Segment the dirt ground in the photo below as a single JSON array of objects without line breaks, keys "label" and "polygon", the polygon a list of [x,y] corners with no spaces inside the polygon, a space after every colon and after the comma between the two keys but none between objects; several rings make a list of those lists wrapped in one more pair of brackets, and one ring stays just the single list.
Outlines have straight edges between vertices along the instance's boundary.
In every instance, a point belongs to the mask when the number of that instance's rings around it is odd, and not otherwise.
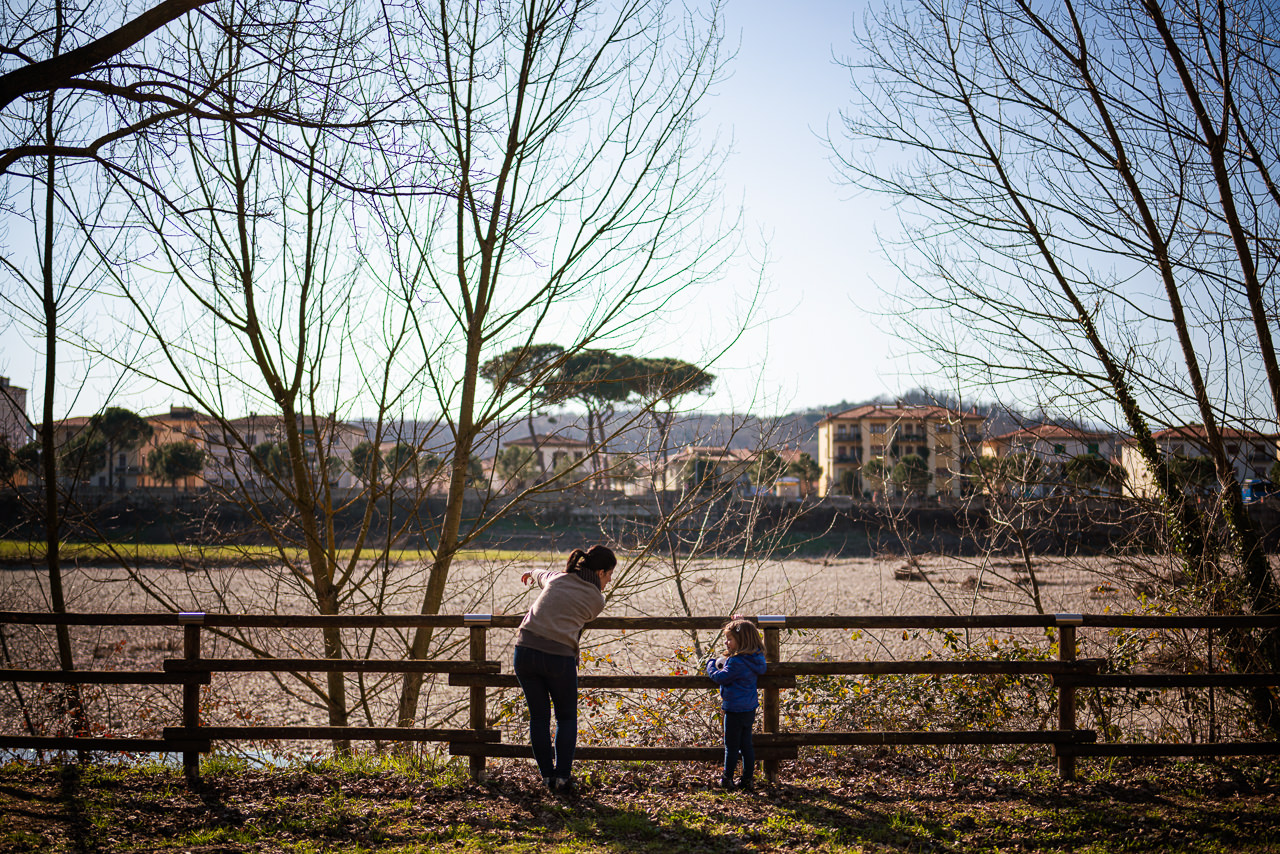
[{"label": "dirt ground", "polygon": [[109,768],[0,766],[0,854],[38,852],[200,852],[204,854],[478,851],[526,854],[531,851],[762,854],[769,852],[1130,852],[1274,852],[1280,849],[1280,777],[1274,764],[1156,763],[1095,769],[1074,783],[1063,784],[1047,767],[1023,764],[933,761],[900,753],[848,759],[785,764],[777,783],[749,794],[716,792],[707,783],[714,769],[696,765],[602,766],[583,770],[579,795],[569,801],[549,796],[528,763],[495,763],[483,784],[393,773],[350,773],[322,767],[213,772],[193,791],[172,771],[116,772]]},{"label": "dirt ground", "polygon": [[[1133,607],[1133,565],[1111,560],[1036,559],[1033,584],[1025,565],[1009,560],[969,560],[952,557],[775,561],[769,562],[629,560],[624,556],[604,614],[612,616],[767,614],[816,615],[918,615],[1027,613],[1040,612],[1115,612]],[[64,580],[69,611],[126,613],[192,611],[243,613],[312,613],[305,579],[274,569],[215,567],[199,571],[162,568],[121,569],[90,567],[68,571]],[[285,675],[216,675],[203,712],[207,723],[327,724],[316,698],[319,685]],[[160,670],[164,659],[181,656],[181,632],[175,628],[74,628],[75,657],[81,669]],[[535,595],[518,580],[529,564],[473,560],[456,565],[443,613],[521,614]],[[588,659],[630,672],[672,672],[680,655],[695,656],[714,640],[710,631],[693,638],[682,632],[630,633],[625,637],[588,631],[583,640]],[[855,634],[845,631],[784,633],[783,660],[802,660],[821,655],[852,659],[916,657],[937,646],[936,637],[893,630]],[[135,735],[176,723],[180,690],[173,687],[132,687],[91,691],[95,712],[112,734]],[[205,656],[245,656],[255,649],[274,656],[322,656],[318,630],[248,632],[234,640],[205,635]],[[363,576],[352,591],[377,591],[383,613],[414,613],[422,595],[426,568],[407,564],[386,571],[374,566],[356,568]],[[53,634],[44,628],[4,625],[4,654],[15,667],[53,667]],[[0,569],[0,610],[47,610],[45,578],[35,570]],[[372,675],[350,689],[372,699],[354,723],[385,725],[399,687],[398,678]],[[348,632],[351,655],[400,658],[406,639],[401,633]],[[427,685],[427,702],[439,721],[461,714],[462,689],[450,689],[441,679]],[[15,691],[0,691],[0,711],[6,732],[22,731],[22,705]],[[492,631],[488,656],[508,662],[514,631]],[[439,656],[466,656],[464,632],[441,633]],[[371,612],[372,604],[354,595],[347,607],[354,613]],[[42,695],[29,685],[25,706]],[[1144,573],[1158,578],[1160,567],[1138,567]]]}]

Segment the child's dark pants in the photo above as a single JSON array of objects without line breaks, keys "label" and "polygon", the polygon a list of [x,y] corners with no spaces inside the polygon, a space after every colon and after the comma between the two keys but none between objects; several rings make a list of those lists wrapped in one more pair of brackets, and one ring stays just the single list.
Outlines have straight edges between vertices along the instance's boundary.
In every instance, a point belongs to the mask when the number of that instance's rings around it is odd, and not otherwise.
[{"label": "child's dark pants", "polygon": [[748,785],[753,783],[755,758],[752,740],[752,732],[756,709],[744,712],[724,712],[724,739],[725,749],[724,756],[723,779],[731,781],[740,756],[743,762],[742,783]]}]

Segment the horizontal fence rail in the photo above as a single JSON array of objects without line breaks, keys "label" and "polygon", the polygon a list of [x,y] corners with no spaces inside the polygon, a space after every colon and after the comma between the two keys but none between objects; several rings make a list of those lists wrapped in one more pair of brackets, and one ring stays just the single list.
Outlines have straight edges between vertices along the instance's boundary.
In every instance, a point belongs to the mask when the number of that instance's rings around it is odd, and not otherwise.
[{"label": "horizontal fence rail", "polygon": [[[1054,750],[1063,779],[1074,778],[1076,756],[1189,757],[1280,755],[1280,741],[1246,741],[1179,744],[1153,743],[1098,743],[1096,731],[1076,726],[1075,693],[1080,688],[1247,688],[1280,686],[1280,673],[1105,673],[1102,658],[1076,659],[1077,633],[1080,628],[1219,631],[1257,629],[1280,631],[1280,616],[1181,617],[1059,614],[1053,615],[895,616],[804,616],[760,615],[755,618],[764,636],[769,671],[758,680],[763,694],[762,732],[753,739],[768,778],[775,779],[779,760],[797,758],[800,747],[903,745],[1049,745]],[[468,756],[473,777],[483,776],[486,757],[531,758],[529,746],[502,742],[502,732],[487,725],[487,689],[517,687],[516,677],[486,655],[488,631],[516,629],[522,616],[488,614],[347,616],[190,613],[170,614],[121,614],[0,612],[0,626],[15,625],[182,628],[184,657],[164,659],[162,671],[84,671],[0,668],[0,682],[78,685],[182,685],[181,725],[164,727],[160,738],[0,735],[0,749],[182,753],[185,773],[196,780],[200,754],[209,751],[213,741],[313,740],[444,743],[451,755]],[[1044,676],[1057,695],[1059,716],[1057,729],[936,731],[780,731],[780,692],[797,688],[797,678],[853,675]],[[344,726],[211,726],[200,722],[200,687],[210,684],[213,673],[411,673],[447,675],[448,685],[469,688],[467,728]],[[966,629],[1019,629],[1057,630],[1059,658],[1040,661],[970,660],[781,661],[782,630]],[[436,660],[206,657],[201,654],[202,631],[256,628],[414,628],[467,629],[469,658]],[[720,761],[722,748],[699,746],[587,746],[578,747],[575,756],[584,760]],[[704,675],[633,674],[583,675],[578,680],[581,689],[717,689]],[[724,617],[608,617],[595,619],[587,628],[619,631],[718,630]]]}]

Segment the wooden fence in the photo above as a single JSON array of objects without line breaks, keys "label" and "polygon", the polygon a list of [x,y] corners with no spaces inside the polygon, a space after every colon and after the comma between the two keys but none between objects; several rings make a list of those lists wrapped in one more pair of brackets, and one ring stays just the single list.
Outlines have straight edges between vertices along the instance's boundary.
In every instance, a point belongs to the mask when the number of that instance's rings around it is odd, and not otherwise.
[{"label": "wooden fence", "polygon": [[[1076,757],[1280,755],[1280,741],[1172,743],[1099,743],[1095,730],[1077,728],[1075,691],[1092,687],[1141,689],[1277,687],[1280,674],[1213,672],[1213,633],[1254,629],[1280,631],[1280,617],[1179,617],[1061,614],[1014,616],[758,616],[770,668],[758,682],[762,691],[762,732],[753,739],[769,780],[776,778],[779,760],[795,759],[801,746],[906,745],[1000,745],[1043,744],[1053,747],[1062,779],[1074,779]],[[514,631],[521,617],[480,614],[441,616],[315,616],[204,614],[64,614],[0,612],[0,628],[8,624],[84,626],[181,627],[184,657],[164,660],[163,671],[124,671],[0,669],[0,683],[182,685],[182,723],[163,728],[161,738],[125,738],[0,735],[0,749],[182,753],[185,773],[195,781],[201,753],[210,751],[212,741],[301,740],[362,740],[447,743],[450,754],[469,756],[472,776],[483,776],[486,757],[532,757],[528,745],[501,742],[502,731],[486,726],[486,689],[517,687],[515,676],[487,656],[489,630]],[[797,677],[862,674],[967,675],[1040,675],[1047,678],[1046,690],[1058,691],[1058,727],[1050,730],[880,731],[781,731],[781,692],[795,688]],[[448,674],[448,684],[469,688],[468,728],[418,728],[343,726],[206,726],[200,720],[200,688],[211,683],[212,673],[309,672]],[[1059,655],[1055,661],[969,660],[781,661],[781,631],[792,630],[952,629],[965,630],[1056,629]],[[274,658],[213,658],[202,656],[202,632],[263,628],[415,628],[419,626],[469,631],[469,658],[440,660]],[[1204,631],[1210,670],[1201,672],[1105,673],[1103,659],[1076,659],[1079,629],[1124,629]],[[579,746],[575,757],[582,760],[720,761],[720,746]],[[704,675],[580,675],[580,689],[716,689]],[[632,618],[611,616],[590,623],[593,631],[716,630],[724,623],[721,617]]]}]

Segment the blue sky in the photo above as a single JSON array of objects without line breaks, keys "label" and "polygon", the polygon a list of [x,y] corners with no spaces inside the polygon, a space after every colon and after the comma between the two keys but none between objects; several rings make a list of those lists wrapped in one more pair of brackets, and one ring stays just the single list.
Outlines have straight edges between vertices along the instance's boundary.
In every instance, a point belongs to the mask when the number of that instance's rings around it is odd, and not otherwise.
[{"label": "blue sky", "polygon": [[[883,200],[857,195],[840,183],[824,138],[829,131],[839,136],[838,111],[850,101],[849,74],[832,57],[848,53],[855,17],[862,15],[862,3],[812,0],[784,5],[764,0],[728,0],[726,24],[727,43],[738,48],[729,73],[707,104],[705,132],[733,140],[723,168],[726,204],[742,204],[746,253],[718,284],[701,295],[695,307],[713,317],[754,287],[762,272],[754,259],[768,254],[763,271],[765,289],[753,324],[711,370],[721,379],[704,409],[771,414],[900,392],[929,382],[906,374],[904,363],[891,357],[905,347],[890,333],[882,289],[892,290],[895,272],[881,254],[875,225],[894,225]],[[40,385],[38,342],[8,321],[0,324],[0,374],[32,390],[30,412],[37,412]],[[661,354],[697,361],[717,342],[683,317],[658,337],[669,342]],[[105,374],[56,406],[60,414],[86,414],[101,406],[112,382]],[[172,401],[167,391],[131,386],[127,398],[113,401],[145,413],[164,411]],[[61,371],[84,374],[85,369],[64,346]]]},{"label": "blue sky", "polygon": [[[893,227],[884,200],[857,195],[839,182],[825,138],[828,132],[839,138],[838,111],[850,101],[849,73],[832,58],[849,54],[854,22],[862,13],[862,3],[816,0],[787,4],[757,0],[730,0],[727,9],[727,37],[739,47],[730,75],[710,104],[707,121],[734,139],[733,152],[723,167],[728,199],[743,199],[747,240],[754,245],[767,238],[769,262],[764,272],[770,287],[762,314],[768,322],[752,329],[720,365],[721,385],[711,407],[724,410],[744,409],[754,396],[760,410],[806,408],[903,391],[924,383],[903,374],[905,366],[891,355],[905,348],[890,333],[882,289],[892,290],[895,272],[882,255],[875,230],[878,222]],[[744,279],[753,273],[746,267],[735,274]]]}]

